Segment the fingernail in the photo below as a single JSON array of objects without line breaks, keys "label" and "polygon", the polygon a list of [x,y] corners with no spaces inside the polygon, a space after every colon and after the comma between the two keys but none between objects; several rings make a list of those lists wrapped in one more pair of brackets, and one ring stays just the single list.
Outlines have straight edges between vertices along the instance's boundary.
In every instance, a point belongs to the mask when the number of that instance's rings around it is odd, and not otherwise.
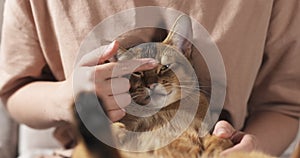
[{"label": "fingernail", "polygon": [[159,63],[154,59],[149,59],[148,62],[146,62],[149,66],[153,67],[157,65]]},{"label": "fingernail", "polygon": [[223,128],[219,128],[216,130],[216,134],[217,136],[221,136],[228,133],[227,132],[224,128]]},{"label": "fingernail", "polygon": [[99,63],[102,63],[112,57],[112,54],[110,54],[115,52],[112,52],[114,47],[116,43],[116,41],[114,41],[111,43],[106,47],[104,52],[102,52],[102,56],[99,61]]},{"label": "fingernail", "polygon": [[113,48],[115,44],[115,41],[114,41],[108,45],[105,52],[110,52]]}]

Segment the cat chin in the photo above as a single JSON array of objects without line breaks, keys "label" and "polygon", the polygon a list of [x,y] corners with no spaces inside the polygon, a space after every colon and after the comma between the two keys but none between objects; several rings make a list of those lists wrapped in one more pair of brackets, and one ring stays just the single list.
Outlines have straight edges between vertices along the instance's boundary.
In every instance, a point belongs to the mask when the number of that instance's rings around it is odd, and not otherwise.
[{"label": "cat chin", "polygon": [[168,106],[172,104],[173,103],[174,103],[179,100],[178,98],[178,100],[166,101],[155,101],[150,104],[147,105],[149,108],[160,109]]},{"label": "cat chin", "polygon": [[176,91],[171,91],[167,94],[163,94],[165,95],[159,94],[151,95],[151,102],[150,100],[151,105],[149,105],[149,107],[152,106],[150,107],[157,108],[161,108],[166,107],[171,104],[181,99],[180,95],[177,94]]},{"label": "cat chin", "polygon": [[151,102],[147,105],[145,106],[148,106],[150,108],[154,108],[156,109],[165,107],[169,104],[166,103],[166,97],[160,97],[162,96],[157,97],[153,96],[155,97],[151,97]]}]

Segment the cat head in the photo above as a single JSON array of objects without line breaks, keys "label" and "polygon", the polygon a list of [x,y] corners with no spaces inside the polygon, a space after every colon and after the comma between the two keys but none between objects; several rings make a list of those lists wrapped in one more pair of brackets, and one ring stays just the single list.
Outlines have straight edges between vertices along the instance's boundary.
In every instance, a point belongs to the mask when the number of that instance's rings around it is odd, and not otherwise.
[{"label": "cat head", "polygon": [[144,58],[154,58],[158,62],[158,66],[151,70],[135,72],[129,76],[131,87],[129,91],[134,102],[142,106],[149,106],[155,108],[161,108],[169,105],[181,99],[184,97],[183,92],[192,93],[193,87],[197,87],[195,79],[195,75],[193,75],[193,69],[189,61],[191,57],[192,43],[187,39],[191,39],[192,33],[192,26],[190,18],[188,16],[182,15],[176,21],[165,40],[162,42],[148,43],[144,43],[136,46],[123,53],[118,54],[117,60],[126,60]]}]

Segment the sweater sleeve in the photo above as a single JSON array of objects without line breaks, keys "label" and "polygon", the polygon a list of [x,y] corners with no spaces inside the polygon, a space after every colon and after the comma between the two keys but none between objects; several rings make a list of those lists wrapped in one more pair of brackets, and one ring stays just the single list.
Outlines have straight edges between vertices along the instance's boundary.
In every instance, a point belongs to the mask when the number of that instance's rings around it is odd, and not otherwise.
[{"label": "sweater sleeve", "polygon": [[37,35],[33,17],[31,12],[30,1],[26,0],[18,1],[20,0],[10,0],[6,2],[4,8],[4,15],[2,33],[2,38],[0,58],[0,94],[1,98],[5,100],[8,97],[19,88],[32,81],[41,79],[43,76],[43,71],[46,65],[44,57],[39,44],[39,40]]},{"label": "sweater sleeve", "polygon": [[263,111],[276,111],[288,116],[299,118],[300,114],[300,70],[299,66],[300,58],[300,0],[292,0],[288,3],[284,0],[275,0],[274,2],[272,14],[269,27],[268,34],[265,46],[264,58],[252,92],[252,95],[249,101],[249,108],[250,112]]}]

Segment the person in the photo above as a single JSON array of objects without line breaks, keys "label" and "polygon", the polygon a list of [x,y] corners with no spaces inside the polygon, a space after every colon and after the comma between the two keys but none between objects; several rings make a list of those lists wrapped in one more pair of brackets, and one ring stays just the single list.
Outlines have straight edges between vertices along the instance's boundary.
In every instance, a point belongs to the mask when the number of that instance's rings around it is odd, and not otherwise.
[{"label": "person", "polygon": [[[224,106],[227,116],[224,120],[217,123],[213,133],[221,137],[231,138],[235,144],[232,148],[226,150],[221,154],[237,151],[250,151],[254,149],[263,151],[272,155],[279,156],[295,137],[298,129],[300,112],[300,69],[296,67],[300,59],[300,33],[299,29],[300,21],[300,2],[296,0],[290,0],[288,4],[284,0],[264,1],[226,1],[192,0],[184,3],[170,0],[132,1],[73,1],[69,0],[59,1],[50,1],[10,0],[5,3],[0,62],[0,95],[12,117],[19,122],[38,129],[57,127],[57,133],[67,133],[66,127],[73,121],[71,109],[74,103],[72,84],[72,77],[75,70],[85,73],[80,90],[87,91],[96,91],[113,121],[121,119],[125,114],[122,108],[129,104],[131,99],[128,93],[129,86],[128,79],[118,78],[117,92],[113,93],[110,84],[114,80],[110,77],[112,69],[121,63],[104,62],[115,54],[119,44],[118,42],[113,42],[108,46],[102,47],[103,55],[98,58],[93,58],[96,54],[85,55],[74,69],[75,60],[82,41],[93,28],[107,17],[127,9],[144,6],[159,6],[171,8],[184,12],[202,24],[208,31],[222,54],[225,66],[227,78],[227,92]],[[148,59],[129,61],[140,66],[138,70],[145,70],[153,68],[156,64],[154,60]],[[121,105],[117,105],[113,97],[123,100]],[[117,75],[121,76],[129,72],[120,71]],[[73,141],[63,141],[64,145],[69,144]],[[64,139],[68,138],[65,134]]]}]

